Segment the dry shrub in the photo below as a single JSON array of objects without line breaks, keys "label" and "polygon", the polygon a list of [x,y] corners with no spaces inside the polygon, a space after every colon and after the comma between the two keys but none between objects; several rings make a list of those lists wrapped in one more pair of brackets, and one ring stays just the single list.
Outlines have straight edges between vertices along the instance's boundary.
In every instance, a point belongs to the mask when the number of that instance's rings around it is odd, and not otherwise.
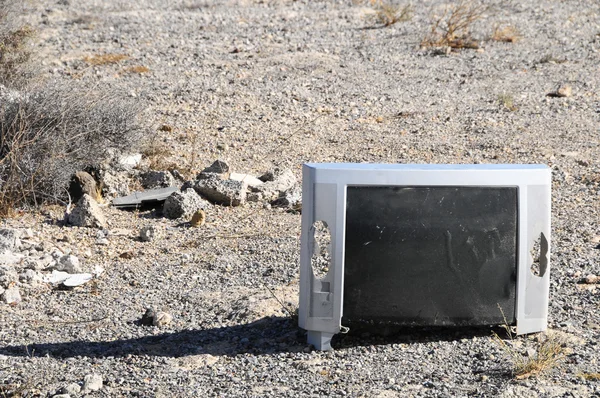
[{"label": "dry shrub", "polygon": [[480,48],[478,42],[472,38],[471,33],[472,25],[484,16],[485,12],[489,10],[489,6],[484,4],[468,0],[461,0],[456,3],[445,8],[441,16],[434,16],[432,19],[432,24],[430,32],[421,44],[426,47],[476,48]]},{"label": "dry shrub", "polygon": [[122,54],[113,54],[107,53],[109,54],[100,54],[89,56],[84,57],[85,62],[91,65],[96,66],[119,63],[120,61],[125,60],[129,58],[129,56]]},{"label": "dry shrub", "polygon": [[502,26],[496,25],[493,32],[491,36],[491,40],[500,42],[513,43],[517,42],[520,38],[520,34],[518,30],[514,26],[510,25]]},{"label": "dry shrub", "polygon": [[141,110],[140,105],[131,101],[125,101],[115,93],[83,91],[76,87],[62,85],[47,86],[19,97],[0,101],[0,214],[8,215],[14,207],[27,203],[38,204],[58,201],[66,196],[66,189],[73,173],[91,165],[95,165],[122,152],[128,152],[135,148],[144,130],[138,121]]},{"label": "dry shrub", "polygon": [[400,22],[408,21],[412,18],[413,8],[411,4],[403,5],[381,0],[372,1],[371,4],[375,12],[372,16],[374,23],[380,24],[386,27],[394,24]]}]

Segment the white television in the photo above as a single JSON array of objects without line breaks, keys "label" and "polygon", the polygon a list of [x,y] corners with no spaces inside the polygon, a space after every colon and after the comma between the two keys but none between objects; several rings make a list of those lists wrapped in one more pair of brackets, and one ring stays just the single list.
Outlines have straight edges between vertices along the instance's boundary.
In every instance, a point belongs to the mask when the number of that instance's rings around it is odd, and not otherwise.
[{"label": "white television", "polygon": [[346,329],[343,323],[363,321],[411,326],[464,326],[508,324],[515,327],[518,335],[546,330],[549,284],[551,171],[546,165],[418,165],[396,164],[304,164],[303,177],[299,326],[307,330],[308,342],[320,350],[330,350],[332,336]]}]

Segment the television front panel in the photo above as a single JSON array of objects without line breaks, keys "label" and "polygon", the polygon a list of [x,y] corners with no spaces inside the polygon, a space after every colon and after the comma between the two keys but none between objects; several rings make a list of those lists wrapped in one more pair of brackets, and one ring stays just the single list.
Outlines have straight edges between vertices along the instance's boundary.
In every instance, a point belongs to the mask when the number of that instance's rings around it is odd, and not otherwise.
[{"label": "television front panel", "polygon": [[[550,195],[551,174],[548,167],[541,165],[396,165],[374,164],[305,164],[303,171],[303,196],[299,325],[308,331],[308,341],[318,349],[329,349],[332,336],[342,330],[344,321],[379,321],[411,326],[451,326],[509,324],[516,325],[518,335],[546,329],[549,285]],[[331,242],[328,248],[319,248],[315,240],[315,227],[323,222],[329,230]],[[327,273],[319,279],[316,271],[318,255],[324,250],[330,263]]]}]

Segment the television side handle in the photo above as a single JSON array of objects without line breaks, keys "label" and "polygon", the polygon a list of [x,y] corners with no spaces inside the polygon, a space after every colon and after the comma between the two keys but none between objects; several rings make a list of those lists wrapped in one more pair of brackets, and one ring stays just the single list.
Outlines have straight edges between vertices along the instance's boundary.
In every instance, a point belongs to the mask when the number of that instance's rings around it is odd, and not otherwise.
[{"label": "television side handle", "polygon": [[[345,193],[343,189],[339,190],[338,184],[314,183],[313,170],[304,168],[303,173],[303,201],[301,247],[300,292],[299,313],[299,326],[308,331],[308,343],[313,345],[317,350],[331,350],[331,338],[341,331],[343,288],[343,265],[344,211],[345,207],[343,203]],[[318,247],[314,238],[315,224],[321,220],[328,228],[330,234],[331,242],[329,249],[330,261],[328,272],[321,280],[315,276],[312,263],[313,256]]]}]

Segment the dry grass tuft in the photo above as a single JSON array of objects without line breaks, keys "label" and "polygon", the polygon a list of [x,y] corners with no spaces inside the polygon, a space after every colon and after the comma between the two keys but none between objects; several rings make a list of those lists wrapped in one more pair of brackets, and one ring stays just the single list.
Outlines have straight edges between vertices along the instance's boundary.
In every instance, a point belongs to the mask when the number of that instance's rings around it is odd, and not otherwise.
[{"label": "dry grass tuft", "polygon": [[468,0],[461,0],[456,3],[445,8],[441,16],[433,16],[430,32],[420,45],[427,47],[449,47],[457,49],[464,48],[470,48],[475,49],[479,48],[478,42],[472,38],[471,33],[472,25],[483,17],[485,13],[491,8],[484,4]]},{"label": "dry grass tuft", "polygon": [[530,377],[534,377],[556,366],[565,356],[565,343],[558,335],[549,333],[539,334],[536,348],[533,354],[524,354],[520,351],[514,348],[512,344],[516,338],[513,330],[508,324],[502,308],[498,306],[504,319],[504,323],[503,327],[506,331],[508,336],[508,343],[495,333],[493,333],[493,337],[499,344],[511,361],[513,366],[512,373],[516,379],[526,379]]},{"label": "dry grass tuft", "polygon": [[512,95],[507,93],[503,93],[499,95],[498,96],[498,101],[504,109],[508,110],[509,111],[514,111],[518,110],[518,108],[514,103],[514,99]]},{"label": "dry grass tuft", "polygon": [[150,69],[148,67],[144,66],[133,66],[131,67],[125,68],[124,71],[128,73],[135,73],[140,74],[149,73],[150,71]]},{"label": "dry grass tuft", "polygon": [[519,32],[514,26],[508,25],[501,27],[500,25],[496,25],[492,34],[491,40],[499,42],[514,43],[518,41],[521,37]]},{"label": "dry grass tuft", "polygon": [[410,20],[413,15],[413,6],[410,4],[405,5],[395,4],[394,3],[382,0],[371,2],[371,4],[375,12],[372,16],[374,23],[383,25],[385,28],[399,22],[404,22]]},{"label": "dry grass tuft", "polygon": [[122,54],[113,54],[110,53],[106,54],[101,54],[84,57],[84,61],[89,64],[95,66],[103,65],[114,64],[118,63],[129,58],[129,56]]},{"label": "dry grass tuft", "polygon": [[585,380],[590,381],[600,381],[600,373],[581,373],[578,375],[581,379]]}]

